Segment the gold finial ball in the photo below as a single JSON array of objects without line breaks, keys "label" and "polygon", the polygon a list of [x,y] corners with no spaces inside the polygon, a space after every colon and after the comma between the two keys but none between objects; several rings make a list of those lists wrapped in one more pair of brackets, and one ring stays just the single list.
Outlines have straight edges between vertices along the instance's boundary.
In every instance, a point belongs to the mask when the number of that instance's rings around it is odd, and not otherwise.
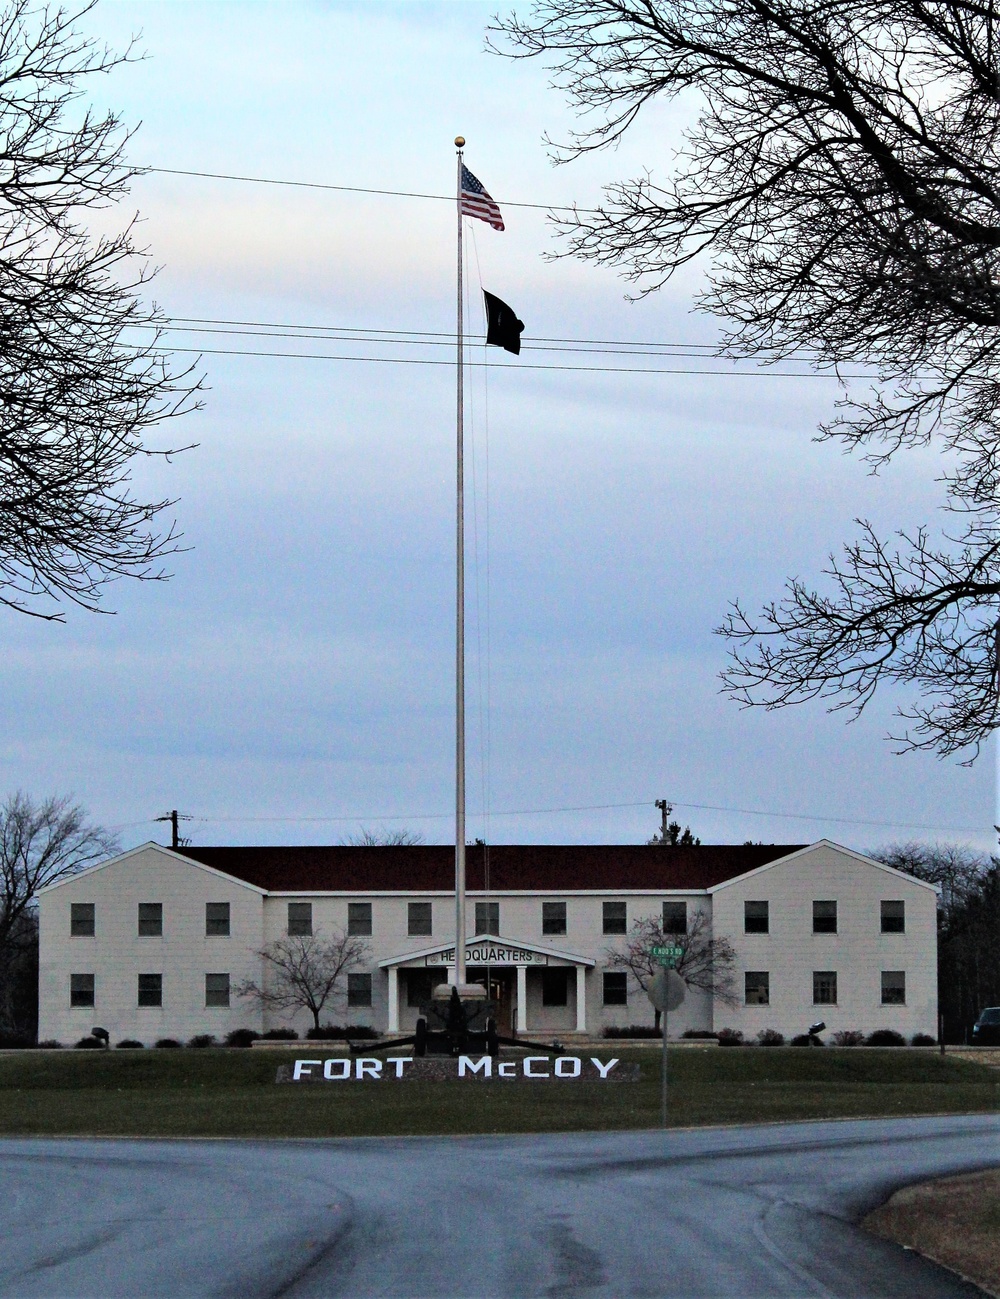
[{"label": "gold finial ball", "polygon": [[462,148],[465,144],[465,138],[459,135],[455,139],[454,143],[457,148]]}]

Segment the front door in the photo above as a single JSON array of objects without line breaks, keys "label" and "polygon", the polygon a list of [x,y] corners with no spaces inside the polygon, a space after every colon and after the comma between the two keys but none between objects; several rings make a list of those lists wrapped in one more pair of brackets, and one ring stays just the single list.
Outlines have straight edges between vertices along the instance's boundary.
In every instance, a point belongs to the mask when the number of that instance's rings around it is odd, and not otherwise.
[{"label": "front door", "polygon": [[515,972],[512,968],[490,967],[489,973],[485,967],[471,968],[467,976],[471,982],[479,982],[486,986],[489,998],[496,1003],[497,1009],[496,1017],[498,1030],[503,1037],[514,1034],[516,1021],[515,998]]}]

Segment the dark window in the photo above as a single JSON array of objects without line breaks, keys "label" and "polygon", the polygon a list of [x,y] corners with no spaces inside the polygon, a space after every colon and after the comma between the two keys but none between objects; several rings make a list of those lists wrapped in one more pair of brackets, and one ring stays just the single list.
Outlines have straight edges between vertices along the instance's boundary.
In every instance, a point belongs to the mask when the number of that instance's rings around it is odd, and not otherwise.
[{"label": "dark window", "polygon": [[627,932],[627,914],[625,902],[603,902],[603,933],[608,934],[623,934]]},{"label": "dark window", "polygon": [[814,971],[813,976],[813,1004],[818,1005],[837,1005],[837,973],[832,971]]},{"label": "dark window", "polygon": [[312,924],[312,903],[288,903],[287,910],[287,931],[289,936],[311,936],[313,931]]},{"label": "dark window", "polygon": [[906,1005],[905,971],[881,971],[881,1001],[883,1005]]},{"label": "dark window", "polygon": [[566,1006],[568,999],[568,970],[564,968],[545,968],[542,972],[542,1006]]},{"label": "dark window", "polygon": [[228,973],[206,973],[205,978],[205,1007],[230,1007],[230,977]]},{"label": "dark window", "polygon": [[414,1008],[418,1008],[430,1000],[433,987],[438,983],[445,982],[447,977],[443,970],[439,973],[428,970],[412,969],[404,972],[407,986],[407,1006]]},{"label": "dark window", "polygon": [[499,918],[499,902],[476,902],[475,907],[475,934],[486,934],[498,936],[500,931]]},{"label": "dark window", "polygon": [[603,1002],[604,1006],[615,1005],[628,1005],[627,972],[607,971],[603,975]]},{"label": "dark window", "polygon": [[745,1005],[769,1005],[769,971],[746,971],[745,976]]},{"label": "dark window", "polygon": [[230,936],[230,906],[229,902],[215,903],[206,903],[206,936]]},{"label": "dark window", "polygon": [[408,936],[428,936],[432,934],[432,904],[428,902],[410,902],[408,906]]},{"label": "dark window", "polygon": [[837,933],[838,929],[837,918],[837,901],[813,901],[813,933]]},{"label": "dark window", "polygon": [[95,975],[91,973],[76,973],[70,975],[70,1007],[95,1007]]},{"label": "dark window", "polygon": [[542,934],[563,935],[567,933],[567,904],[563,902],[542,902]]},{"label": "dark window", "polygon": [[71,903],[71,937],[95,937],[95,903]]},{"label": "dark window", "polygon": [[372,904],[367,902],[348,903],[348,934],[358,936],[372,936]]},{"label": "dark window", "polygon": [[163,930],[163,909],[161,903],[138,903],[138,936],[143,937],[162,936]]},{"label": "dark window", "polygon": [[905,931],[905,903],[901,901],[881,901],[881,932],[886,933],[900,933]]},{"label": "dark window", "polygon": [[370,973],[350,973],[348,977],[348,1007],[370,1007],[372,1003],[372,977]]},{"label": "dark window", "polygon": [[139,973],[138,978],[138,1007],[162,1007],[162,973]]},{"label": "dark window", "polygon": [[687,934],[687,904],[683,901],[664,901],[662,908],[662,927],[664,933],[681,934]]},{"label": "dark window", "polygon": [[769,933],[769,901],[744,901],[744,921],[745,933]]}]

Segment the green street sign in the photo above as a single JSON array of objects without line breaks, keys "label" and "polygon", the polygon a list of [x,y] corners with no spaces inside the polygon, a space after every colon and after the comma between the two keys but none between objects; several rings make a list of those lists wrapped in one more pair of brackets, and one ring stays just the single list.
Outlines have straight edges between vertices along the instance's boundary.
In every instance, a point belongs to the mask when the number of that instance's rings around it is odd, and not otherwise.
[{"label": "green street sign", "polygon": [[684,948],[680,946],[653,946],[650,953],[655,957],[668,957],[678,959],[684,955]]}]

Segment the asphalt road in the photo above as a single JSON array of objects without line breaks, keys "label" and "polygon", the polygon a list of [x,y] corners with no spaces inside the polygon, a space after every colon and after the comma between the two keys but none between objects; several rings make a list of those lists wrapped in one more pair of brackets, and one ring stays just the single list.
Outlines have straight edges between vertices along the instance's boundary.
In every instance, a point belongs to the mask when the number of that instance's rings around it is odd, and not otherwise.
[{"label": "asphalt road", "polygon": [[863,1234],[852,1224],[902,1184],[1000,1163],[1000,1115],[726,1129],[453,1139],[368,1139],[313,1142],[10,1140],[0,1141],[0,1295],[97,1299],[204,1296],[246,1299],[315,1296],[549,1296],[670,1297],[899,1296],[908,1299],[968,1299],[982,1293],[914,1254]]}]

